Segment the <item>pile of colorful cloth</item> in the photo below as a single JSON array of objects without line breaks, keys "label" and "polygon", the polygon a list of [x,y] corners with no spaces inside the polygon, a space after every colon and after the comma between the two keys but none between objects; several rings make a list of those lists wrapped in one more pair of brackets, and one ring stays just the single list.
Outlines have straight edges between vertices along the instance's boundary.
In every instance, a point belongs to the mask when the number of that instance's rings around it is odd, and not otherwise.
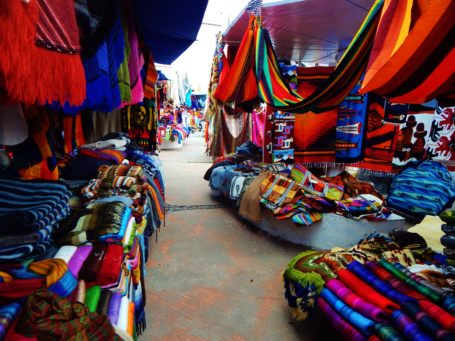
[{"label": "pile of colorful cloth", "polygon": [[181,124],[170,124],[166,125],[159,125],[158,130],[158,140],[160,145],[164,141],[171,142],[178,141],[178,144],[182,144],[184,140],[186,140],[190,134],[190,128],[186,127]]},{"label": "pile of colorful cloth", "polygon": [[0,262],[13,261],[20,261],[26,258],[37,257],[46,257],[47,253],[54,247],[53,234],[59,227],[58,222],[70,213],[69,200],[72,194],[64,183],[57,181],[27,181],[16,179],[0,179]]},{"label": "pile of colorful cloth", "polygon": [[285,295],[296,319],[305,319],[317,307],[337,331],[347,340],[430,340],[434,339],[451,340],[455,338],[455,269],[446,263],[446,257],[430,250],[420,235],[403,231],[392,231],[389,236],[374,234],[362,240],[350,249],[335,249],[331,251],[306,251],[295,257],[289,264],[283,275],[285,286]]}]

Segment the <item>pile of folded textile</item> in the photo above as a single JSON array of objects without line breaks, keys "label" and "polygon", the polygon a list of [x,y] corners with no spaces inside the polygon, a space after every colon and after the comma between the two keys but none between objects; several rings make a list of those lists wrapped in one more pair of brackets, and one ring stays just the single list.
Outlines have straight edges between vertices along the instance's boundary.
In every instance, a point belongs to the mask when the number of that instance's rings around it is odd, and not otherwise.
[{"label": "pile of folded textile", "polygon": [[178,141],[179,144],[183,143],[184,140],[187,139],[190,133],[190,129],[187,127],[185,127],[181,124],[170,124],[166,125],[160,125],[158,128],[159,143],[162,143],[163,139],[165,141],[171,142]]},{"label": "pile of folded textile", "polygon": [[444,255],[448,258],[448,262],[453,265],[455,265],[455,203],[452,207],[441,212],[440,217],[446,224],[442,224],[441,229],[444,233],[444,234],[441,238],[440,242],[444,247],[443,251]]},{"label": "pile of folded textile", "polygon": [[63,173],[78,175],[57,181],[31,181],[0,179],[0,320],[0,339],[34,340],[46,335],[51,339],[71,339],[134,340],[145,328],[146,289],[144,284],[145,266],[148,259],[149,237],[160,227],[164,217],[164,185],[160,163],[157,157],[139,150],[122,134],[111,134],[99,141],[75,150],[72,158],[68,158]]},{"label": "pile of folded textile", "polygon": [[70,214],[69,200],[72,194],[64,183],[56,181],[27,181],[15,179],[0,179],[0,262],[4,262],[9,260],[18,261],[28,258],[45,257],[47,252],[51,250],[54,244],[52,235],[58,228],[58,221]]},{"label": "pile of folded textile", "polygon": [[434,339],[451,340],[455,339],[455,269],[446,263],[445,257],[428,249],[423,238],[416,234],[403,231],[394,231],[388,236],[376,234],[369,236],[350,249],[318,252],[314,251],[306,251],[295,257],[289,264],[283,275],[285,283],[285,295],[296,318],[305,319],[317,307],[326,317],[332,326],[347,340],[430,340]]}]

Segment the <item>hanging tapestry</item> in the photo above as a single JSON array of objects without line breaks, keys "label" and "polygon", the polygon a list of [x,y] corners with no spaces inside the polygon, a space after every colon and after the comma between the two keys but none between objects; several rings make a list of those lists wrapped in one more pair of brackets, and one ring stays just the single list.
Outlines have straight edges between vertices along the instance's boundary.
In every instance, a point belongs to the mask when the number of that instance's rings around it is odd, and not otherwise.
[{"label": "hanging tapestry", "polygon": [[279,162],[294,159],[294,143],[293,145],[294,137],[294,115],[280,112],[276,112],[272,115],[274,116],[273,127],[273,139],[272,146],[273,150],[272,157],[272,162]]},{"label": "hanging tapestry", "polygon": [[[331,163],[335,162],[335,144],[336,134],[337,114],[337,110],[331,110],[322,113],[316,114],[312,112],[308,112],[303,115],[295,115],[294,152],[295,161],[301,163]],[[306,97],[315,91],[315,89],[327,80],[334,69],[333,67],[306,67],[298,69],[298,92],[301,96]]]},{"label": "hanging tapestry", "polygon": [[338,111],[336,131],[336,163],[352,163],[360,161],[363,155],[363,145],[365,126],[367,115],[367,95],[362,95],[358,93],[361,84],[358,84],[338,107]]},{"label": "hanging tapestry", "polygon": [[384,122],[385,114],[384,110],[385,100],[383,97],[370,93],[369,94],[369,106],[368,104],[369,111],[365,139],[364,160],[360,166],[362,168],[374,171],[383,172],[392,172],[392,160],[394,155],[399,126],[391,123]]},{"label": "hanging tapestry", "polygon": [[154,107],[154,102],[146,99],[143,103],[126,107],[122,109],[121,113],[122,131],[127,132],[132,140],[143,149],[147,151],[152,151],[156,150],[157,136],[157,113]]},{"label": "hanging tapestry", "polygon": [[448,107],[444,108],[438,107],[434,115],[434,119],[431,126],[425,147],[425,149],[431,159],[442,162],[449,168],[450,172],[455,170],[455,107]]},{"label": "hanging tapestry", "polygon": [[435,98],[450,99],[454,101],[453,85],[455,70],[455,50],[454,46],[455,24],[453,17],[455,10],[455,2],[444,0],[425,1],[411,0],[396,1],[392,0],[386,0],[382,10],[380,23],[378,27],[363,83],[362,92],[373,92],[389,98],[396,103],[422,103]]},{"label": "hanging tapestry", "polygon": [[398,123],[402,124],[406,122],[406,119],[408,114],[409,108],[409,104],[400,104],[392,103],[388,100],[386,98],[385,103],[385,110],[384,121],[392,123]]},{"label": "hanging tapestry", "polygon": [[409,107],[410,114],[408,115],[405,123],[399,126],[398,133],[396,137],[396,147],[393,160],[392,161],[394,171],[398,172],[406,165],[410,162],[420,161],[428,158],[425,149],[426,141],[431,130],[434,113],[434,109],[427,110],[427,111],[413,112],[412,106]]},{"label": "hanging tapestry", "polygon": [[252,120],[252,142],[258,146],[263,148],[264,144],[265,123],[266,117],[266,112],[264,108],[263,110],[257,111],[253,110],[251,114]]}]

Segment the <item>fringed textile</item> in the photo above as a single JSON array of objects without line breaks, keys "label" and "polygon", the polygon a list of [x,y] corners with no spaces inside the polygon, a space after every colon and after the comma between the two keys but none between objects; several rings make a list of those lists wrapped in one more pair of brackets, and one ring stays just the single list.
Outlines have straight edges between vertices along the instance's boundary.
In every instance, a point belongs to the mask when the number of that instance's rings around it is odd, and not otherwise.
[{"label": "fringed textile", "polygon": [[[2,84],[9,98],[17,102],[21,102],[27,105],[42,104],[57,102],[63,104],[67,102],[73,105],[81,105],[86,95],[85,85],[86,81],[79,53],[79,38],[73,1],[69,0],[62,1],[50,0],[32,0],[27,2],[11,0],[1,1],[0,8],[0,29],[3,33],[0,42],[0,48],[2,52],[0,56],[0,73],[2,77]],[[33,84],[32,88],[26,84]]]}]

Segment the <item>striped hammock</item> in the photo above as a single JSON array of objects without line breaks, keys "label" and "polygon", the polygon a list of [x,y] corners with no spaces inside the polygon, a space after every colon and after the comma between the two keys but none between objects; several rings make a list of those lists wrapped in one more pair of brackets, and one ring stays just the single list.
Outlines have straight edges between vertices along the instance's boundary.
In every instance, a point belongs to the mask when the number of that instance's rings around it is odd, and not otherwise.
[{"label": "striped hammock", "polygon": [[224,81],[220,83],[215,92],[215,97],[223,102],[235,101],[238,103],[259,97],[263,101],[275,109],[298,114],[310,111],[318,113],[326,111],[336,107],[344,99],[359,80],[361,75],[366,67],[374,38],[384,0],[376,0],[358,31],[349,45],[331,76],[323,83],[308,97],[304,98],[289,88],[286,81],[281,74],[278,62],[268,32],[263,28],[260,18],[251,16],[234,61],[230,68],[226,70]]}]

